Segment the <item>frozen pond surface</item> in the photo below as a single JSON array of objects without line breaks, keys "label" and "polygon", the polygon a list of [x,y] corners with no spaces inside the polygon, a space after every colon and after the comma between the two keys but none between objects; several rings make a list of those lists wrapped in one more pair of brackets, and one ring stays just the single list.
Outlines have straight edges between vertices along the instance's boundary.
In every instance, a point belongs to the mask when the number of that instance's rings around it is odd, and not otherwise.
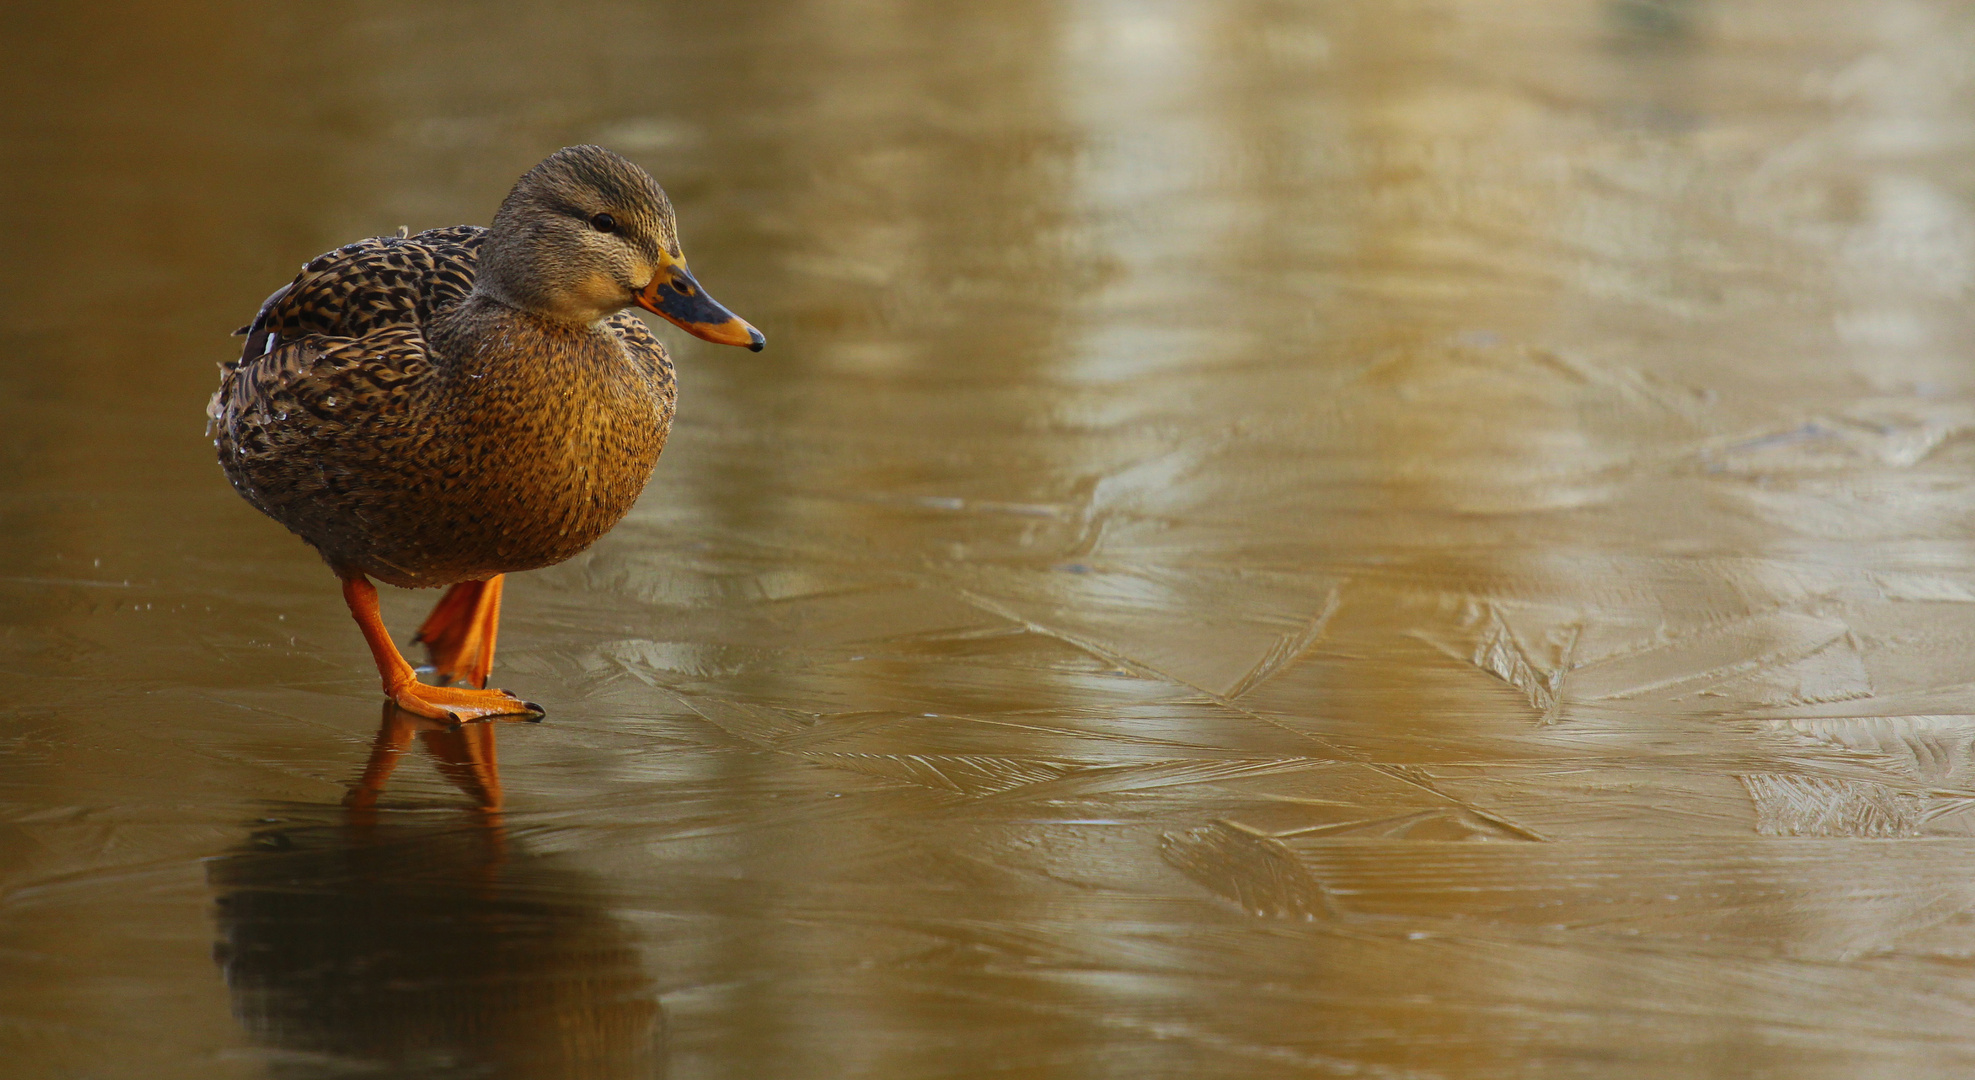
[{"label": "frozen pond surface", "polygon": [[[1945,0],[1516,0],[1498,3],[756,1],[719,5],[55,7],[6,15],[0,269],[0,1076],[29,1078],[638,1077],[1965,1077],[1975,1072],[1975,82],[1975,15]],[[380,709],[376,676],[327,570],[227,488],[200,428],[229,332],[304,259],[357,236],[487,219],[516,174],[554,147],[587,140],[627,152],[668,186],[700,279],[771,339],[759,357],[663,334],[681,361],[680,424],[639,509],[586,556],[510,581],[496,683],[549,707],[549,722],[418,732]],[[396,594],[385,612],[405,639],[434,594]]]}]

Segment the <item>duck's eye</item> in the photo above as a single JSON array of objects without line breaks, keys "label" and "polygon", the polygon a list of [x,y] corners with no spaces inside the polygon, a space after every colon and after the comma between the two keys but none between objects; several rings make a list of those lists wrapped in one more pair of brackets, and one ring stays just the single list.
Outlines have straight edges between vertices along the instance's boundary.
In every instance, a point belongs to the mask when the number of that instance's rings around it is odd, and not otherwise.
[{"label": "duck's eye", "polygon": [[614,232],[617,228],[617,222],[613,215],[606,212],[600,212],[590,217],[589,222],[597,231],[608,233]]}]

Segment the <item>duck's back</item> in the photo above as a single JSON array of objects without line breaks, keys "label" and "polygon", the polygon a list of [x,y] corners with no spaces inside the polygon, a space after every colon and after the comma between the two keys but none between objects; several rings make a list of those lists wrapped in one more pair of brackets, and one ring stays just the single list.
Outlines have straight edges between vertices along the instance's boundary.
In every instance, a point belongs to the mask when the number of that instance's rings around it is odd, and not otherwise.
[{"label": "duck's back", "polygon": [[239,359],[222,365],[222,381],[208,408],[211,432],[227,475],[245,499],[316,546],[331,564],[406,586],[438,585],[547,565],[583,550],[629,510],[663,446],[675,394],[670,360],[639,319],[621,313],[591,332],[554,328],[470,297],[485,229],[462,226],[410,236],[367,238],[316,258],[261,307]]}]

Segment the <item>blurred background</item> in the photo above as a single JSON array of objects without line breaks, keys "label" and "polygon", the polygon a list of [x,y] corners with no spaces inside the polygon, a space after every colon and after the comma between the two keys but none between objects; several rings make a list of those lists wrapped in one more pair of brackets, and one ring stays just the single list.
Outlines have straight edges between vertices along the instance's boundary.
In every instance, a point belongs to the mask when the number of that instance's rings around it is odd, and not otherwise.
[{"label": "blurred background", "polygon": [[[1944,0],[1363,0],[724,0],[720,3],[11,5],[0,22],[0,584],[0,1077],[1949,1077],[1975,1072],[1975,375],[1975,12]],[[327,569],[228,489],[201,427],[231,333],[306,259],[356,237],[486,220],[519,173],[558,147],[583,141],[626,153],[666,186],[699,279],[770,339],[758,356],[658,330],[680,365],[679,423],[639,509],[585,556],[510,581],[495,683],[548,706],[548,722],[420,730],[389,709]],[[434,596],[397,592],[385,612],[404,640]]]}]

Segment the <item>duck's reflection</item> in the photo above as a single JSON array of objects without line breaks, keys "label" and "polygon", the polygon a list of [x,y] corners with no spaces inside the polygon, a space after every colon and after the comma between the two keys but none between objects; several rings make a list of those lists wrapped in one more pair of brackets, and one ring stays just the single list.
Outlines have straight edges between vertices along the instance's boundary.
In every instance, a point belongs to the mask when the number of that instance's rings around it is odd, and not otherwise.
[{"label": "duck's reflection", "polygon": [[495,832],[500,832],[499,812],[503,799],[498,770],[496,736],[499,720],[468,724],[444,724],[412,715],[386,702],[383,707],[383,717],[364,770],[344,801],[354,823],[375,824],[377,803],[389,778],[415,738],[424,744],[441,773],[470,799],[479,810],[490,816],[485,823]]},{"label": "duck's reflection", "polygon": [[[663,1017],[630,936],[610,914],[598,882],[509,836],[502,820],[493,723],[445,727],[387,707],[368,764],[341,812],[288,809],[289,821],[255,834],[243,850],[212,863],[220,937],[215,951],[243,1026],[269,1051],[270,1074],[285,1080],[322,1076],[578,1078],[598,1080],[663,1076]],[[384,782],[415,740],[422,741],[444,774],[476,804],[469,817],[444,821],[377,807]]]}]

